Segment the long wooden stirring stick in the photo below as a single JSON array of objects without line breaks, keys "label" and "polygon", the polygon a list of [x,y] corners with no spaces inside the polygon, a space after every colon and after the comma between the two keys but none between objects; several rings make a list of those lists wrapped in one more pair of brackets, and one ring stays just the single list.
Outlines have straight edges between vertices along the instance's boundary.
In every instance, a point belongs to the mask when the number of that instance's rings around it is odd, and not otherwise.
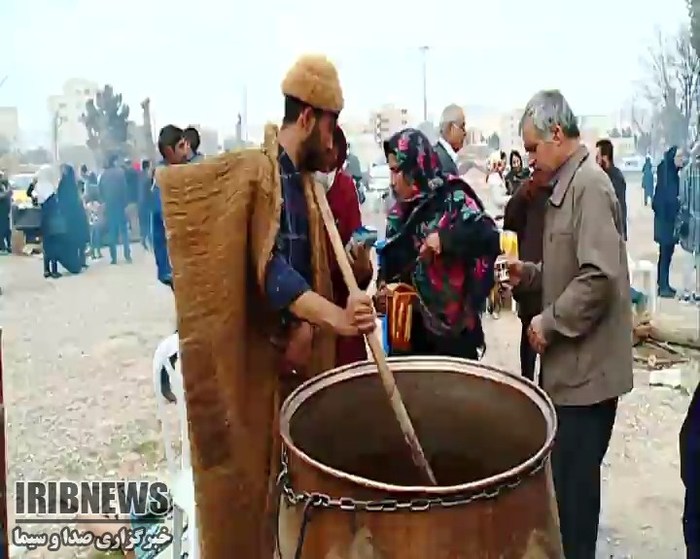
[{"label": "long wooden stirring stick", "polygon": [[4,558],[9,558],[9,544],[8,507],[7,480],[7,474],[8,470],[7,465],[6,428],[6,421],[4,401],[3,379],[2,356],[2,329],[0,326],[0,556]]},{"label": "long wooden stirring stick", "polygon": [[[413,462],[424,476],[426,483],[435,486],[437,482],[418,439],[392,373],[388,365],[380,339],[376,332],[365,336],[378,369],[383,386],[403,434],[405,440],[410,449]],[[321,211],[321,215],[344,280],[351,294],[357,294],[360,290],[353,273],[327,200],[324,188],[319,182],[314,182],[315,195]]]}]

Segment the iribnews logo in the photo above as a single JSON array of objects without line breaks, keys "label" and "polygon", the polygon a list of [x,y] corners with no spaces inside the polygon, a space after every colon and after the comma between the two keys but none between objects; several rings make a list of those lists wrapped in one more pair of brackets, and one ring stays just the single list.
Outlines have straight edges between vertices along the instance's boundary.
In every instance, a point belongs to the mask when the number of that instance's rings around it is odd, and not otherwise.
[{"label": "iribnews logo", "polygon": [[100,523],[109,522],[122,523],[127,519],[137,517],[139,523],[161,523],[172,508],[172,498],[165,483],[157,481],[106,480],[102,481],[16,481],[15,486],[15,501],[16,523],[21,524],[73,522],[78,517],[79,521],[85,523]]}]

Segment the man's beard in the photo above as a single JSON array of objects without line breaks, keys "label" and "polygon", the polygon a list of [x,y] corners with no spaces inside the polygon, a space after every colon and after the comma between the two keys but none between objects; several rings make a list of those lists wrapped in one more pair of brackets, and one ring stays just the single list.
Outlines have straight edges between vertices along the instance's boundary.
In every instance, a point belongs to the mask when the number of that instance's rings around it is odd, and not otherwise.
[{"label": "man's beard", "polygon": [[301,148],[302,154],[300,164],[300,171],[313,172],[320,171],[326,168],[326,154],[321,145],[320,138],[320,132],[317,124],[307,139],[302,144]]}]

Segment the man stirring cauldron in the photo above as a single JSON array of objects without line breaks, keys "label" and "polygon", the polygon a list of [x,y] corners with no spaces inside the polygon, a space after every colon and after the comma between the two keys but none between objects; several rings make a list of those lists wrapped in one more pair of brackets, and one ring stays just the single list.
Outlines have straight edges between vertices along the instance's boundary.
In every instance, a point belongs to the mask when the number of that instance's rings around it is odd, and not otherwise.
[{"label": "man stirring cauldron", "polygon": [[298,60],[283,80],[284,116],[280,131],[271,125],[266,127],[263,148],[229,153],[191,165],[172,165],[158,170],[157,181],[162,187],[169,251],[173,270],[179,330],[180,351],[190,432],[201,555],[210,559],[271,559],[274,555],[279,489],[276,482],[281,463],[280,403],[292,385],[335,366],[336,336],[355,336],[375,330],[375,316],[370,296],[350,294],[344,308],[334,304],[326,235],[314,187],[314,172],[325,169],[343,99],[336,68],[323,56],[306,56]]},{"label": "man stirring cauldron", "polygon": [[581,142],[575,115],[561,93],[555,90],[538,92],[528,103],[520,123],[522,138],[531,163],[536,169],[554,173],[553,188],[545,209],[542,263],[511,262],[509,269],[512,283],[525,288],[542,288],[543,311],[532,319],[528,333],[530,343],[541,356],[543,386],[557,407],[558,429],[552,453],[552,469],[559,511],[563,548],[567,559],[594,559],[599,522],[601,490],[600,469],[610,441],[619,397],[632,389],[631,310],[626,250],[619,205],[609,178]]}]

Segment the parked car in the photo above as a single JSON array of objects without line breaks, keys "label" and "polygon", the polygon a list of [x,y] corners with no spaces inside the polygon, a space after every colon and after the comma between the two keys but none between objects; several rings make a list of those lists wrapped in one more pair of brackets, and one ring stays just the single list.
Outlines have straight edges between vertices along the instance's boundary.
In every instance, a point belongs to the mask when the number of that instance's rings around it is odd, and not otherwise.
[{"label": "parked car", "polygon": [[633,156],[625,157],[621,158],[621,164],[620,169],[624,172],[642,172],[645,161],[645,157],[638,155]]},{"label": "parked car", "polygon": [[368,190],[371,192],[388,192],[390,189],[390,170],[388,164],[373,164],[369,171]]},{"label": "parked car", "polygon": [[30,184],[34,177],[35,174],[25,173],[9,176],[9,183],[12,190],[12,205],[19,208],[23,208],[32,207],[33,204],[31,198],[26,195],[26,192]]}]

